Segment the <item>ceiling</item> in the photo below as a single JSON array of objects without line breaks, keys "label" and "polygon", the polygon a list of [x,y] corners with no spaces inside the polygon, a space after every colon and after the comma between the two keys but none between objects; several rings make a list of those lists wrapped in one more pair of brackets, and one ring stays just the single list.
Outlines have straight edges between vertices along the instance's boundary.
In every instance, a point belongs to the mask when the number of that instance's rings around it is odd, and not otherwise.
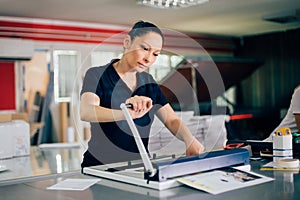
[{"label": "ceiling", "polygon": [[[0,0],[0,16],[7,16],[37,18],[81,22],[87,22],[118,25],[130,27],[134,23],[140,19],[152,22],[162,28],[175,30],[183,32],[193,32],[217,35],[241,37],[251,35],[255,35],[273,32],[284,31],[292,29],[300,28],[300,1],[298,0],[235,0],[211,0],[206,3],[192,7],[170,10],[172,9],[160,9],[138,5],[135,0],[38,0],[28,0],[24,1],[14,0]],[[263,20],[265,18],[275,16],[280,17],[284,17],[284,20],[293,18],[294,22],[284,23],[279,23]]]}]

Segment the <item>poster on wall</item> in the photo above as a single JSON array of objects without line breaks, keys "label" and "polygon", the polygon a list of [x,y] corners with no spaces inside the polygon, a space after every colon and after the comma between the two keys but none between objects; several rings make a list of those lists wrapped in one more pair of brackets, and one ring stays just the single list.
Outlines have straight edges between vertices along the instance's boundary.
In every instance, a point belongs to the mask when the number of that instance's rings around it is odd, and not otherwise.
[{"label": "poster on wall", "polygon": [[15,83],[15,75],[14,62],[10,62],[0,61],[0,107],[0,111],[9,110],[16,110],[16,104]]}]

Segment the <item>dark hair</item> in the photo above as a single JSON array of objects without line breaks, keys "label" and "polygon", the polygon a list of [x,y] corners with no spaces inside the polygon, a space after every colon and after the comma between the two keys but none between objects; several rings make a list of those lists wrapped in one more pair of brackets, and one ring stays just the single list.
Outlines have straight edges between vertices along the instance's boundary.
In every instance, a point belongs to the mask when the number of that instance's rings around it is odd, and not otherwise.
[{"label": "dark hair", "polygon": [[133,39],[134,41],[135,37],[140,37],[150,32],[154,32],[158,34],[162,37],[163,43],[164,41],[164,37],[162,31],[155,25],[149,22],[145,22],[141,20],[134,24],[134,25],[130,31],[129,31],[128,35],[129,35],[132,41]]}]

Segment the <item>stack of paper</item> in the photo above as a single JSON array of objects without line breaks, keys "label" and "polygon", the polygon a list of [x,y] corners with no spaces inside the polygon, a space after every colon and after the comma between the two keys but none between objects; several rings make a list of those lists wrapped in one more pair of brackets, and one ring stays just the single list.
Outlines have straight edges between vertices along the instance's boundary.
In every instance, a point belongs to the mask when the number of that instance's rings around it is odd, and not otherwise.
[{"label": "stack of paper", "polygon": [[[227,139],[227,132],[225,127],[225,123],[226,115],[220,115],[198,116],[194,116],[190,113],[186,113],[182,112],[185,114],[178,114],[194,136],[205,146],[206,151],[217,150],[222,148],[225,140]],[[150,131],[149,146],[149,150],[151,154],[163,155],[170,154],[185,154],[185,144],[172,135],[172,134],[156,116]]]}]

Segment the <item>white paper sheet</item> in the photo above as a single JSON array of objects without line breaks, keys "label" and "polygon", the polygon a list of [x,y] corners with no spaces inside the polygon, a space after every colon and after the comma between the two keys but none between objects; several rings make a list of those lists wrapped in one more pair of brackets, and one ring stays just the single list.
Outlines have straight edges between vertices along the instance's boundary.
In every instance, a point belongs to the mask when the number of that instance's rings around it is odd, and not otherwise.
[{"label": "white paper sheet", "polygon": [[88,188],[94,184],[101,180],[102,179],[66,179],[62,181],[57,183],[57,184],[51,186],[46,189],[50,190],[75,190],[80,191],[84,190]]},{"label": "white paper sheet", "polygon": [[239,170],[232,168],[227,168],[224,170],[216,170],[192,175],[176,179],[177,181],[194,188],[205,191],[212,194],[217,194],[245,187],[259,184],[274,180],[271,178],[267,177],[251,172],[247,172]]}]

